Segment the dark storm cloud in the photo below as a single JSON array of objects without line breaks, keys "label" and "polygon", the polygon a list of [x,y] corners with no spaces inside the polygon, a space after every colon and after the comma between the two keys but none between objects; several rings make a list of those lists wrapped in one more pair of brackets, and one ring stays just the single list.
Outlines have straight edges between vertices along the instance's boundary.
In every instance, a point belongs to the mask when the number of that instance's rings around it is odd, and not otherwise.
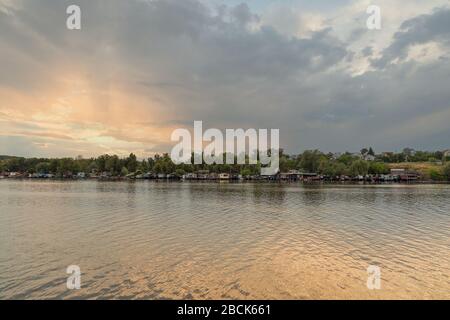
[{"label": "dark storm cloud", "polygon": [[373,48],[371,47],[366,47],[360,52],[366,57],[371,56],[373,53]]},{"label": "dark storm cloud", "polygon": [[[354,54],[347,48],[352,43],[342,43],[329,28],[314,32],[307,38],[284,36],[269,25],[253,26],[261,20],[245,4],[213,10],[195,0],[137,1],[76,1],[82,8],[82,31],[70,32],[65,27],[65,8],[74,1],[24,0],[11,15],[2,14],[0,44],[7,49],[0,52],[0,58],[8,73],[0,73],[0,85],[28,91],[40,86],[43,81],[51,83],[57,77],[52,70],[73,64],[89,74],[93,86],[103,87],[109,83],[126,83],[128,91],[146,95],[162,104],[161,114],[167,113],[166,118],[152,119],[152,125],[186,125],[195,120],[203,120],[206,127],[230,128],[243,127],[266,128],[281,128],[281,144],[292,153],[307,148],[318,148],[326,150],[359,150],[361,146],[372,145],[379,149],[400,148],[406,145],[414,146],[414,141],[428,141],[429,149],[444,147],[448,142],[448,125],[439,120],[450,111],[448,83],[450,64],[446,59],[423,64],[414,60],[393,65],[389,64],[398,57],[403,57],[412,44],[434,41],[448,44],[450,28],[449,9],[438,9],[430,15],[423,15],[406,21],[375,65],[383,67],[354,77],[346,67],[336,67],[353,60]],[[360,54],[371,57],[373,50],[368,46]],[[360,29],[350,40],[360,39],[364,32]]]}]

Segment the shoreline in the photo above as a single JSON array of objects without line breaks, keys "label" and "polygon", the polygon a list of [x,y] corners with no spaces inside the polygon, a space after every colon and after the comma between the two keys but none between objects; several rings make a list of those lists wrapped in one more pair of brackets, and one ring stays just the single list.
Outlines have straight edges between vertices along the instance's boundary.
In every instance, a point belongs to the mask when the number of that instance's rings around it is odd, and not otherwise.
[{"label": "shoreline", "polygon": [[430,180],[414,181],[389,181],[381,182],[359,181],[307,181],[258,179],[241,179],[243,180],[235,179],[226,180],[214,179],[141,179],[119,178],[40,178],[12,178],[2,177],[0,181],[26,181],[43,182],[47,181],[56,182],[86,182],[90,181],[103,182],[140,182],[171,183],[214,183],[219,184],[223,183],[236,184],[246,184],[250,183],[259,184],[275,184],[298,185],[352,185],[359,186],[368,185],[366,186],[375,185],[387,186],[396,185],[450,185],[450,181],[434,181]]}]

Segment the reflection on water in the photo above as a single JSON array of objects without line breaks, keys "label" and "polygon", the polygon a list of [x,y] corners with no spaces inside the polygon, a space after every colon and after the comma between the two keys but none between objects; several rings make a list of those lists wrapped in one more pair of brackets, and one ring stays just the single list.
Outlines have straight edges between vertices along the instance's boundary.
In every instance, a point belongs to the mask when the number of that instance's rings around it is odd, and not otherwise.
[{"label": "reflection on water", "polygon": [[[0,181],[0,298],[55,298],[204,299],[226,299],[381,298],[450,298],[450,186],[303,186],[295,184],[168,183],[156,182],[62,182]],[[66,290],[66,269],[70,264],[82,267],[81,291]],[[380,266],[382,274],[382,290],[368,290],[366,285],[368,265]]]}]

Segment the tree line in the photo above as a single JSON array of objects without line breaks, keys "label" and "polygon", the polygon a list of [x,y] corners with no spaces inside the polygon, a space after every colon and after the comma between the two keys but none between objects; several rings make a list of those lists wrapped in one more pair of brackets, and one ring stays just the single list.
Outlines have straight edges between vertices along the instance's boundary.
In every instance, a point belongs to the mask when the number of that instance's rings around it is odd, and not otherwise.
[{"label": "tree line", "polygon": [[[132,152],[128,157],[121,158],[116,155],[102,155],[96,158],[86,159],[80,156],[76,158],[31,158],[0,156],[0,172],[12,172],[52,174],[62,176],[70,173],[75,174],[79,172],[92,173],[101,173],[106,172],[114,176],[125,176],[129,174],[138,172],[145,173],[150,172],[154,173],[175,174],[181,175],[202,170],[207,170],[212,173],[221,173],[240,174],[244,176],[260,175],[261,165],[217,164],[175,164],[168,154],[156,155],[146,159],[139,160]],[[289,155],[280,150],[280,172],[286,172],[296,170],[309,173],[316,173],[332,177],[341,176],[364,176],[370,174],[375,175],[388,174],[390,170],[389,164],[408,162],[443,162],[442,170],[430,172],[430,177],[435,180],[450,180],[450,158],[445,156],[444,152],[414,151],[407,149],[400,153],[385,153],[376,155],[372,148],[363,148],[359,154],[354,154],[347,152],[342,154],[324,153],[318,150],[308,150],[298,155]]]}]

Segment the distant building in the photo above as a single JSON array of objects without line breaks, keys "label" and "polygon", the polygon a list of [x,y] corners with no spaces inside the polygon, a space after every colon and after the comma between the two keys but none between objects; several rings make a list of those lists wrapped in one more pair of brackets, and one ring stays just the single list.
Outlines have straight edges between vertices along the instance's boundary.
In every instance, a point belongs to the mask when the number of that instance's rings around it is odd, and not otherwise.
[{"label": "distant building", "polygon": [[406,169],[391,169],[391,175],[398,176],[405,173],[406,171]]},{"label": "distant building", "polygon": [[416,155],[416,151],[414,149],[410,148],[405,148],[404,147],[403,152],[406,156],[414,156]]},{"label": "distant building", "polygon": [[333,153],[332,158],[333,160],[337,160],[339,158],[343,155],[341,152],[335,152],[337,153]]},{"label": "distant building", "polygon": [[375,157],[374,155],[366,154],[362,156],[362,159],[366,161],[375,161]]},{"label": "distant building", "polygon": [[100,178],[108,178],[112,176],[110,172],[107,172],[105,171],[101,173]]},{"label": "distant building", "polygon": [[444,160],[445,159],[450,158],[450,149],[443,151]]},{"label": "distant building", "polygon": [[396,177],[401,181],[416,181],[420,179],[420,174],[416,172],[407,170],[405,169],[391,169],[391,174],[394,178]]},{"label": "distant building", "polygon": [[9,175],[10,178],[20,178],[24,175],[22,173],[18,172],[10,172]]},{"label": "distant building", "polygon": [[282,180],[297,180],[299,177],[299,172],[296,170],[290,170],[289,172],[281,173],[280,172],[279,178]]},{"label": "distant building", "polygon": [[192,180],[197,179],[197,174],[195,173],[189,173],[185,174],[183,178],[187,180]]}]

